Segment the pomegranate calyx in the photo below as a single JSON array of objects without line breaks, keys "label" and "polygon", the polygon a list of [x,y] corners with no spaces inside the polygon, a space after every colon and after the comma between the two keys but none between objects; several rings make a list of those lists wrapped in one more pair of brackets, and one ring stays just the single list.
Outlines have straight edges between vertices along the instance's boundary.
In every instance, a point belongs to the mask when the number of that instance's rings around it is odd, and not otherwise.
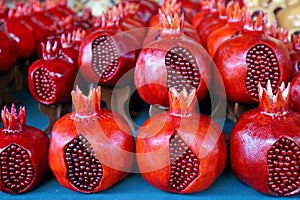
[{"label": "pomegranate calyx", "polygon": [[48,40],[46,44],[44,43],[40,44],[42,45],[42,51],[43,59],[45,60],[52,59],[56,59],[59,55],[59,51],[58,42],[56,41],[55,40],[53,44],[52,45],[51,41]]},{"label": "pomegranate calyx", "polygon": [[17,112],[16,108],[14,104],[13,103],[11,107],[11,113],[5,105],[1,112],[1,116],[3,124],[4,129],[4,132],[9,133],[14,133],[22,131],[23,129],[26,125],[26,114],[25,109],[24,107],[20,107],[19,110],[19,114],[17,114]]},{"label": "pomegranate calyx", "polygon": [[300,31],[299,33],[297,32],[295,33],[293,33],[292,36],[293,49],[296,51],[300,51]]},{"label": "pomegranate calyx", "polygon": [[191,116],[195,111],[197,99],[196,95],[196,91],[194,88],[189,94],[187,91],[184,86],[181,92],[177,92],[177,90],[173,87],[169,89],[169,105],[170,103],[169,113],[172,115],[186,117]]},{"label": "pomegranate calyx", "polygon": [[75,42],[79,42],[80,43],[84,37],[86,33],[86,31],[82,29],[77,29],[73,31],[73,34],[72,32]]},{"label": "pomegranate calyx", "polygon": [[184,16],[182,13],[180,16],[176,13],[173,15],[166,14],[164,13],[160,10],[160,28],[161,36],[166,35],[173,35],[180,34],[183,32],[184,20]]},{"label": "pomegranate calyx", "polygon": [[245,15],[245,20],[244,22],[243,31],[248,31],[255,32],[264,33],[264,28],[266,15],[262,14],[264,13],[260,11],[257,16],[255,20],[253,20],[251,15],[249,11],[247,11]]},{"label": "pomegranate calyx", "polygon": [[240,22],[242,21],[245,14],[246,9],[245,7],[241,8],[240,7],[239,3],[237,2],[230,2],[227,6],[226,13],[227,17],[227,21],[230,23],[231,22]]},{"label": "pomegranate calyx", "polygon": [[65,34],[67,33],[63,33],[61,36],[61,42],[62,48],[69,48],[74,46],[75,42],[75,36],[73,34],[69,33]]},{"label": "pomegranate calyx", "polygon": [[76,86],[76,90],[71,92],[73,104],[74,106],[74,113],[73,118],[86,119],[97,116],[97,113],[100,111],[101,107],[100,102],[101,104],[101,87],[99,86],[95,89],[91,84],[88,96],[85,96],[79,88],[80,87]]},{"label": "pomegranate calyx", "polygon": [[271,84],[270,79],[267,84],[267,88],[263,88],[260,83],[258,84],[259,96],[259,106],[263,113],[269,115],[273,117],[286,115],[289,110],[288,105],[288,95],[289,97],[290,84],[288,84],[286,88],[284,82],[281,85],[278,89],[277,94],[273,93]]},{"label": "pomegranate calyx", "polygon": [[177,1],[178,0],[166,0],[161,7],[161,11],[166,14],[169,14],[174,15],[175,13],[179,14],[183,13],[181,12],[182,10],[182,3]]}]

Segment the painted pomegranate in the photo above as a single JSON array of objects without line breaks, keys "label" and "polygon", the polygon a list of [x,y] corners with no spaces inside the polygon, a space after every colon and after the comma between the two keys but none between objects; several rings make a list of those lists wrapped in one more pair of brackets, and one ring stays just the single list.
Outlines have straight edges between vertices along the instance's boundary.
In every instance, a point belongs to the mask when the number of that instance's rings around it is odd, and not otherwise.
[{"label": "painted pomegranate", "polygon": [[249,104],[253,104],[258,102],[258,91],[257,86],[259,81],[264,88],[266,85],[269,79],[274,93],[283,82],[287,82],[291,77],[293,70],[288,50],[285,44],[278,40],[265,34],[264,27],[263,16],[261,12],[258,15],[255,22],[253,23],[249,12],[246,12],[245,22],[240,34],[223,42],[216,51],[213,59],[222,77],[216,77],[215,82],[217,92],[220,84],[225,86],[227,100],[233,102]]},{"label": "painted pomegranate", "polygon": [[24,107],[20,107],[18,115],[14,104],[12,104],[10,113],[6,106],[2,109],[1,115],[3,127],[0,131],[0,190],[7,193],[23,193],[35,188],[40,182],[48,170],[48,162],[47,158],[48,154],[48,144],[49,140],[47,135],[37,128],[26,125],[26,113]]},{"label": "painted pomegranate", "polygon": [[72,91],[72,98],[74,106],[74,112],[68,114],[59,119],[54,125],[51,133],[49,155],[49,164],[56,178],[61,185],[67,188],[78,192],[87,193],[93,193],[107,189],[126,177],[130,171],[133,163],[133,156],[134,140],[129,127],[121,115],[110,111],[101,109],[101,95],[100,86],[96,89],[91,86],[88,97],[84,95],[77,87],[76,91]]},{"label": "painted pomegranate", "polygon": [[291,82],[290,88],[289,105],[291,109],[295,111],[300,113],[300,72],[298,71],[292,79]]},{"label": "painted pomegranate", "polygon": [[145,180],[158,189],[170,192],[179,193],[189,193],[198,192],[207,189],[223,171],[226,161],[226,150],[224,134],[219,126],[210,118],[195,111],[197,100],[194,88],[189,95],[184,88],[179,94],[175,88],[171,88],[169,92],[170,110],[166,112],[154,116],[149,119],[143,124],[138,132],[136,140],[136,144],[137,162],[140,172]]},{"label": "painted pomegranate", "polygon": [[277,196],[287,196],[296,194],[300,192],[300,183],[299,179],[300,167],[300,162],[299,158],[300,152],[300,140],[299,136],[300,126],[299,120],[300,114],[292,111],[288,106],[289,86],[284,90],[284,83],[277,91],[277,95],[273,94],[273,89],[269,80],[267,89],[262,88],[259,84],[259,107],[246,112],[239,118],[230,135],[229,143],[230,147],[230,157],[232,169],[238,179],[260,192],[268,195]]},{"label": "painted pomegranate", "polygon": [[17,58],[15,54],[14,47],[14,46],[12,43],[12,39],[5,33],[1,31],[0,32],[0,70],[0,74],[4,74],[12,69],[15,65]]},{"label": "painted pomegranate", "polygon": [[52,44],[49,40],[46,45],[42,43],[43,49],[43,58],[36,61],[29,67],[28,72],[28,84],[29,90],[32,95],[37,102],[48,105],[70,102],[71,100],[71,96],[70,94],[72,90],[76,76],[77,70],[73,63],[69,62],[65,57],[61,56],[60,49],[58,46],[58,42],[56,41]]},{"label": "painted pomegranate", "polygon": [[6,18],[8,19],[0,19],[0,30],[6,32],[17,44],[17,57],[21,59],[27,59],[29,58],[35,53],[36,49],[36,38],[34,34],[33,29],[29,26],[16,19],[10,18]]},{"label": "painted pomegranate", "polygon": [[183,34],[183,16],[179,17],[176,13],[174,17],[162,15],[162,25],[159,39],[143,47],[139,55],[135,69],[134,80],[139,94],[144,101],[152,105],[157,104],[165,106],[168,106],[168,89],[174,86],[179,93],[184,86],[189,94],[192,89],[196,89],[196,95],[199,101],[203,99],[207,94],[211,79],[210,68],[211,61],[209,56],[203,47],[198,43]]},{"label": "painted pomegranate", "polygon": [[244,11],[241,9],[238,3],[232,3],[227,5],[226,12],[227,18],[227,22],[224,26],[217,29],[211,32],[207,37],[205,41],[206,41],[206,48],[211,57],[214,57],[215,52],[220,44],[221,44],[226,40],[231,38],[238,34],[241,31],[243,24]]},{"label": "painted pomegranate", "polygon": [[[119,25],[119,18],[111,19],[103,18],[102,25],[98,30],[86,35],[82,42],[79,50],[78,63],[81,73],[86,80],[92,83],[98,83],[103,86],[107,87],[111,87],[115,85],[124,74],[130,70],[135,67],[137,56],[137,50],[139,49],[139,45],[136,39],[126,32],[121,31]],[[132,80],[128,79],[123,81],[120,85],[125,84]]]}]

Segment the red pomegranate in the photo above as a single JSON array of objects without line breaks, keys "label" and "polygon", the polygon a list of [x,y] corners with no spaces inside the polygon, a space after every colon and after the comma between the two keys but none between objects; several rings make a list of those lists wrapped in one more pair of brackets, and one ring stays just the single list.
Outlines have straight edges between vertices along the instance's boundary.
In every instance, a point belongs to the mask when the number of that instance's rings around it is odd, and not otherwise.
[{"label": "red pomegranate", "polygon": [[0,32],[0,70],[0,74],[4,74],[12,69],[15,65],[17,59],[17,55],[15,55],[14,46],[12,43],[12,39],[5,33],[1,31]]},{"label": "red pomegranate", "polygon": [[54,125],[51,133],[49,155],[49,164],[56,178],[61,185],[67,188],[78,192],[87,193],[93,193],[107,189],[127,176],[131,169],[133,162],[133,156],[134,140],[129,127],[121,115],[112,112],[108,110],[104,110],[100,108],[101,101],[100,86],[96,89],[91,86],[89,95],[85,96],[77,87],[76,91],[72,91],[72,98],[74,106],[74,112],[68,114],[59,119]]},{"label": "red pomegranate", "polygon": [[[35,53],[37,44],[36,38],[34,34],[33,29],[29,26],[16,19],[10,18],[6,18],[8,19],[0,19],[0,29],[7,33],[17,44],[17,57],[21,59],[27,59],[29,58]],[[13,10],[9,11],[13,13]]]},{"label": "red pomegranate", "polygon": [[219,126],[210,118],[195,111],[197,100],[194,88],[189,95],[184,88],[179,94],[175,88],[170,88],[169,93],[170,108],[169,111],[154,116],[149,119],[143,124],[138,132],[136,139],[136,144],[137,162],[140,172],[145,180],[158,189],[170,192],[179,193],[189,193],[198,192],[207,189],[223,171],[226,161],[226,150],[224,134]]},{"label": "red pomegranate", "polygon": [[165,106],[168,106],[168,88],[175,87],[177,91],[181,91],[184,86],[190,93],[192,89],[196,89],[196,94],[199,100],[202,100],[207,94],[211,79],[210,69],[211,59],[203,47],[198,43],[183,34],[183,16],[179,17],[176,13],[174,17],[162,15],[162,25],[159,39],[144,46],[139,55],[136,65],[134,79],[138,92],[142,99],[149,104],[157,104]]},{"label": "red pomegranate", "polygon": [[287,196],[296,194],[300,192],[300,184],[299,180],[300,166],[300,162],[299,158],[300,152],[300,140],[299,136],[300,126],[299,120],[300,114],[292,111],[288,108],[289,90],[289,85],[284,91],[284,83],[277,91],[277,95],[273,94],[273,89],[269,80],[267,90],[262,88],[259,84],[259,107],[246,112],[239,118],[232,131],[229,140],[231,165],[234,173],[238,179],[260,192],[268,195],[277,196]]},{"label": "red pomegranate", "polygon": [[238,103],[253,104],[258,102],[258,91],[257,86],[259,81],[264,88],[266,85],[269,79],[274,93],[283,82],[287,82],[291,77],[293,70],[287,47],[280,41],[272,37],[266,35],[264,29],[263,16],[261,12],[258,15],[255,22],[253,23],[249,12],[247,12],[245,22],[240,34],[223,42],[216,51],[213,59],[222,77],[216,77],[215,80],[216,89],[218,92],[220,86],[225,87],[227,100]]},{"label": "red pomegranate", "polygon": [[35,188],[40,182],[48,170],[48,144],[49,140],[47,134],[46,134],[37,128],[26,125],[26,113],[24,107],[20,107],[18,115],[14,104],[12,104],[10,113],[6,106],[2,109],[1,115],[3,127],[0,131],[0,161],[1,159],[0,168],[0,190],[7,193],[23,193]]},{"label": "red pomegranate", "polygon": [[72,63],[62,56],[57,41],[52,44],[49,40],[46,45],[42,43],[43,49],[43,58],[36,61],[29,67],[28,72],[28,84],[29,90],[32,95],[36,101],[46,105],[50,105],[69,102],[71,101],[71,96],[70,94],[72,90],[77,73],[77,70],[73,63]]},{"label": "red pomegranate", "polygon": [[[86,35],[83,40],[80,47],[79,52],[78,63],[80,68],[80,72],[86,80],[92,83],[98,83],[106,87],[110,87],[115,85],[123,75],[134,67],[136,62],[137,56],[137,51],[140,45],[138,43],[136,39],[126,32],[120,30],[119,22],[118,18],[108,20],[103,18],[102,26],[98,30]],[[125,80],[119,85],[126,84],[131,81],[129,77],[129,79]]]},{"label": "red pomegranate", "polygon": [[191,22],[194,27],[198,27],[198,26],[205,16],[210,13],[212,7],[213,7],[212,5],[214,4],[215,0],[212,1],[208,0],[204,0],[200,2],[200,7],[199,7],[200,9],[196,14],[192,15]]},{"label": "red pomegranate", "polygon": [[290,53],[290,57],[291,57],[292,64],[294,68],[295,73],[298,73],[296,72],[300,71],[300,31],[298,32],[296,32],[292,34],[292,39],[293,49]]},{"label": "red pomegranate", "polygon": [[237,35],[238,35],[242,28],[243,24],[244,12],[240,7],[238,3],[232,3],[227,5],[226,12],[227,18],[227,22],[224,26],[217,29],[211,32],[207,37],[205,41],[206,41],[206,48],[211,57],[214,57],[215,52],[220,44],[221,44],[226,40]]},{"label": "red pomegranate", "polygon": [[289,105],[291,109],[295,111],[300,113],[300,72],[298,71],[292,79],[291,81],[290,88]]}]

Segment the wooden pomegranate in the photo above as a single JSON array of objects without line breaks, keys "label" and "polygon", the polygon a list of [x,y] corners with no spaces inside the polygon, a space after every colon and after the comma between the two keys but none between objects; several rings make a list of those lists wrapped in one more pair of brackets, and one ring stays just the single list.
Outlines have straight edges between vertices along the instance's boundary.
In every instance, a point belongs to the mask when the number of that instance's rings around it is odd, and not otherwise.
[{"label": "wooden pomegranate", "polygon": [[276,94],[273,94],[273,90],[269,80],[266,90],[259,85],[259,107],[246,112],[239,118],[232,131],[229,140],[231,165],[234,172],[238,179],[260,192],[268,195],[277,196],[287,196],[296,194],[300,192],[300,183],[299,179],[300,167],[300,162],[299,158],[300,152],[300,137],[299,139],[300,125],[299,120],[300,114],[292,111],[288,106],[289,96],[289,86],[284,90],[284,82]]},{"label": "wooden pomegranate", "polygon": [[100,86],[96,89],[91,86],[88,96],[85,96],[77,87],[75,91],[72,91],[72,98],[74,106],[74,112],[68,114],[57,120],[53,127],[50,138],[49,161],[50,167],[59,183],[66,188],[79,192],[86,193],[93,193],[107,189],[126,177],[130,171],[133,163],[133,156],[134,140],[129,127],[121,115],[110,111],[101,109],[101,91]]},{"label": "wooden pomegranate", "polygon": [[195,88],[189,95],[185,89],[178,93],[174,87],[169,90],[170,108],[168,112],[161,113],[150,118],[142,125],[137,135],[136,142],[137,163],[141,174],[145,180],[158,189],[170,192],[179,193],[189,193],[198,192],[207,189],[223,171],[226,161],[226,150],[224,134],[219,126],[210,118],[195,111],[197,100],[195,93]]}]

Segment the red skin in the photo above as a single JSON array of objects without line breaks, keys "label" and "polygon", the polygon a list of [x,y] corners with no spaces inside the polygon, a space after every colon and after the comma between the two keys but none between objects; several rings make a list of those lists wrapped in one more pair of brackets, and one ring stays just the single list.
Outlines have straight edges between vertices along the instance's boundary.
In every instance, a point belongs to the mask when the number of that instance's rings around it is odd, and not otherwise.
[{"label": "red skin", "polygon": [[[26,126],[26,116],[22,116],[22,122],[18,119],[15,121],[19,121],[18,126],[11,125],[11,122],[9,128],[5,127],[5,123],[3,120],[4,128],[0,128],[0,153],[8,146],[13,143],[18,145],[24,149],[30,152],[30,159],[33,165],[34,169],[34,176],[31,184],[22,190],[17,193],[23,193],[33,189],[37,187],[48,171],[48,147],[49,139],[46,133],[43,132],[37,128],[30,126]],[[0,190],[7,193],[16,193],[6,188],[0,180]],[[11,133],[7,133],[6,130],[19,130],[19,132]],[[13,114],[9,114],[10,117]]]},{"label": "red skin", "polygon": [[13,69],[14,66],[17,58],[14,49],[14,45],[13,47],[12,41],[8,36],[7,34],[1,31],[0,32],[0,70],[0,74],[4,74],[12,69]]},{"label": "red skin", "polygon": [[[224,134],[219,126],[208,117],[204,115],[195,112],[195,107],[196,99],[194,95],[194,101],[189,108],[185,110],[186,103],[182,102],[176,105],[171,105],[169,111],[154,116],[147,120],[141,127],[137,135],[136,142],[137,161],[139,170],[145,180],[153,186],[161,190],[176,193],[192,193],[204,190],[211,186],[211,185],[224,169],[227,155]],[[170,189],[168,183],[171,171],[170,166],[170,159],[169,140],[175,130],[197,157],[200,163],[199,174],[185,189],[179,191]],[[210,138],[208,143],[207,138]],[[207,150],[209,147],[209,153]]]},{"label": "red skin", "polygon": [[[262,100],[260,103],[260,107],[246,112],[239,118],[230,135],[229,141],[231,166],[234,173],[238,179],[260,192],[269,195],[278,196],[270,190],[267,184],[268,180],[268,165],[267,158],[268,152],[271,148],[272,145],[282,137],[288,138],[299,146],[300,146],[300,139],[299,135],[300,127],[299,120],[300,114],[292,111],[288,107],[285,103],[275,103],[272,105]],[[300,187],[291,193],[286,194],[289,195],[300,193]],[[265,93],[263,98],[269,98],[266,93]]]},{"label": "red skin", "polygon": [[[49,153],[49,165],[59,183],[66,188],[79,192],[90,193],[94,193],[105,190],[125,178],[130,171],[133,163],[133,156],[134,140],[129,127],[123,117],[117,113],[113,113],[108,110],[104,110],[100,109],[99,105],[94,106],[91,104],[99,104],[101,101],[98,96],[94,102],[84,103],[86,102],[80,102],[79,96],[75,99],[73,96],[73,100],[75,111],[64,116],[55,122],[51,133]],[[101,163],[103,168],[103,176],[99,185],[90,191],[82,191],[72,185],[68,179],[66,179],[67,169],[66,163],[64,159],[64,150],[69,142],[70,142],[80,134],[84,135],[92,146],[97,157]],[[81,110],[88,110],[87,107],[92,107],[97,110],[85,111]],[[94,116],[92,116],[94,111],[96,112]],[[86,108],[82,108],[83,105]]]},{"label": "red skin", "polygon": [[24,23],[23,23],[16,19],[4,19],[6,20],[2,20],[5,31],[6,32],[16,41],[18,45],[17,54],[18,58],[23,59],[27,59],[29,58],[35,53],[36,49],[37,42],[32,28]]},{"label": "red skin", "polygon": [[206,31],[210,25],[216,23],[217,20],[218,22],[219,15],[218,11],[214,9],[209,12],[211,13],[206,14],[201,21],[196,27],[196,29],[200,36],[203,41],[203,37],[204,31]]},{"label": "red skin", "polygon": [[242,27],[242,23],[240,22],[235,22],[237,23],[232,22],[230,23],[228,23],[222,27],[214,31],[207,37],[206,42],[206,48],[209,54],[213,57],[217,49],[222,43],[228,39],[229,39],[235,34],[240,31],[241,31]]},{"label": "red skin", "polygon": [[199,101],[205,97],[208,91],[207,88],[210,83],[211,79],[210,68],[210,64],[211,60],[204,49],[200,44],[196,44],[195,41],[189,38],[182,34],[176,35],[171,38],[169,37],[163,37],[145,46],[141,51],[138,59],[136,65],[134,77],[136,86],[139,93],[143,100],[150,104],[157,104],[165,106],[168,106],[168,88],[166,87],[167,77],[167,69],[165,65],[165,56],[169,49],[178,45],[188,49],[192,52],[193,55],[198,55],[195,58],[198,65],[201,76],[200,84],[196,90],[196,94]]},{"label": "red skin", "polygon": [[[98,83],[104,86],[109,87],[114,86],[124,74],[130,70],[135,67],[137,56],[137,52],[139,45],[137,41],[127,33],[124,34],[117,29],[113,28],[103,28],[89,34],[84,37],[79,50],[78,63],[80,71],[86,80],[92,83]],[[101,35],[106,35],[111,36],[114,41],[119,55],[118,60],[119,58],[119,64],[114,74],[107,79],[103,79],[98,76],[93,70],[92,65],[92,49],[91,45],[94,40]],[[130,79],[124,80],[123,78],[120,84],[122,85],[126,84],[131,81]]]},{"label": "red skin", "polygon": [[290,84],[291,84],[290,88],[291,87],[289,99],[289,105],[291,109],[295,111],[300,113],[300,72],[297,72],[295,76],[292,79]]},{"label": "red skin", "polygon": [[195,15],[201,11],[201,5],[200,1],[197,1],[181,0],[184,11],[188,21],[192,21],[192,20]]}]

